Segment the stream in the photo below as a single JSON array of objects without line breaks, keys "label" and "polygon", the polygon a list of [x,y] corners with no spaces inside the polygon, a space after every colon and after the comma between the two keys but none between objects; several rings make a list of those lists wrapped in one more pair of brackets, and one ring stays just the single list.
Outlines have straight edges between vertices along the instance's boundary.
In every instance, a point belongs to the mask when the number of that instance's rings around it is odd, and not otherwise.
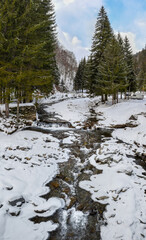
[{"label": "stream", "polygon": [[[103,218],[103,213],[105,210],[106,205],[95,202],[91,199],[90,193],[79,187],[79,181],[88,180],[94,174],[100,174],[103,172],[95,168],[89,163],[88,158],[93,155],[100,146],[101,142],[105,141],[111,137],[111,130],[102,129],[90,130],[90,125],[92,126],[96,120],[95,112],[92,109],[90,118],[86,121],[85,126],[81,129],[77,129],[72,127],[71,123],[68,122],[61,119],[54,113],[49,113],[44,110],[49,105],[41,104],[38,109],[38,115],[39,121],[36,126],[26,128],[26,130],[38,131],[43,133],[47,133],[58,139],[62,150],[67,147],[70,151],[69,162],[59,163],[59,172],[53,180],[46,185],[50,190],[47,194],[40,196],[47,200],[52,197],[63,198],[66,204],[64,208],[57,211],[53,216],[47,217],[41,217],[37,215],[30,220],[36,224],[42,222],[46,222],[50,220],[58,224],[58,228],[49,234],[49,239],[54,240],[65,240],[69,239],[74,240],[86,240],[90,239],[100,240],[100,229],[101,225],[107,225]],[[73,141],[69,142],[64,140],[71,136],[73,137]],[[55,125],[56,130],[53,129]]]},{"label": "stream", "polygon": [[[59,163],[59,171],[52,181],[47,183],[45,187],[48,187],[48,192],[40,197],[45,199],[46,201],[54,197],[64,200],[65,206],[59,209],[51,216],[42,217],[37,215],[30,219],[35,225],[43,222],[52,221],[58,225],[57,229],[49,233],[48,240],[101,240],[101,231],[100,233],[101,226],[106,226],[107,224],[105,216],[107,204],[102,204],[97,201],[93,201],[91,197],[91,193],[79,187],[79,183],[85,181],[90,181],[90,177],[94,175],[97,176],[104,171],[99,169],[90,164],[89,158],[96,153],[99,148],[101,150],[103,144],[107,147],[107,142],[112,139],[112,129],[97,128],[92,131],[94,124],[99,123],[94,109],[90,109],[90,115],[86,121],[83,124],[80,129],[74,128],[70,122],[60,119],[58,115],[54,112],[49,113],[45,109],[52,104],[41,104],[38,109],[38,121],[36,125],[37,126],[27,127],[26,130],[37,131],[43,133],[50,134],[59,140],[59,144],[62,151],[69,150],[69,158],[67,162]],[[119,151],[117,147],[115,152],[111,152],[111,156],[107,160],[109,165],[112,157],[112,161],[121,161],[115,153]],[[127,157],[135,159],[136,163],[142,166],[141,162],[133,156],[127,155]],[[130,176],[131,172],[125,172],[126,175]],[[120,142],[117,140],[116,144],[120,145]],[[119,200],[121,199],[118,193]],[[121,190],[121,192],[126,190]]]}]

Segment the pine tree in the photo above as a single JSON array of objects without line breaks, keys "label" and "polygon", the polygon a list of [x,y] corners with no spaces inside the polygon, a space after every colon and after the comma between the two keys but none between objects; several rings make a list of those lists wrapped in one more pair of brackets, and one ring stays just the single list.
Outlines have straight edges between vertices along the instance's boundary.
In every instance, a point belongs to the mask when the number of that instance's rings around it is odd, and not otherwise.
[{"label": "pine tree", "polygon": [[[106,12],[103,6],[102,6],[100,10],[98,15],[97,20],[95,27],[95,33],[94,33],[92,45],[91,50],[90,64],[91,72],[90,85],[89,90],[90,88],[90,92],[95,92],[95,84],[97,90],[98,80],[97,76],[98,70],[98,68],[99,64],[103,57],[104,51],[106,47],[106,46],[113,34],[112,28],[111,28],[109,20]],[[91,79],[92,77],[92,81]]]},{"label": "pine tree", "polygon": [[135,91],[136,89],[136,80],[134,70],[133,56],[131,47],[127,36],[126,36],[124,40],[124,48],[125,60],[127,64],[127,82],[129,86],[128,86],[127,90],[130,91]]}]

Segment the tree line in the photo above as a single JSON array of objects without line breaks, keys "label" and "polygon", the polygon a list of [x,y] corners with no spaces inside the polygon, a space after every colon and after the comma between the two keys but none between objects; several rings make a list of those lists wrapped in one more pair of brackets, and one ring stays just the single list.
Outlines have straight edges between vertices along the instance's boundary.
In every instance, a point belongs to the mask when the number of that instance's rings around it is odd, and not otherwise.
[{"label": "tree line", "polygon": [[96,23],[94,35],[92,41],[91,51],[90,55],[87,60],[84,57],[79,64],[77,72],[74,80],[74,84],[75,90],[81,90],[86,89],[91,93],[89,94],[101,95],[102,101],[106,101],[109,94],[113,96],[113,101],[118,100],[118,93],[121,92],[121,97],[123,92],[136,91],[136,78],[134,70],[133,56],[131,47],[129,41],[127,37],[123,40],[119,32],[117,36],[114,33],[109,20],[106,12],[103,6],[102,6],[99,12]]},{"label": "tree line", "polygon": [[[51,0],[1,0],[0,3],[0,104],[5,104],[6,116],[9,117],[9,103],[15,99],[17,102],[17,116],[19,116],[19,103],[31,101],[39,95],[48,96],[52,89],[54,84],[59,84],[60,76],[56,60],[58,52],[58,43],[56,29],[55,11]],[[82,90],[87,89],[92,94],[101,95],[104,102],[109,94],[113,94],[113,99],[117,98],[118,92],[135,91],[137,81],[133,67],[138,65],[133,64],[133,57],[131,47],[127,37],[123,40],[119,33],[117,37],[113,32],[105,8],[101,7],[96,22],[94,35],[92,40],[91,53],[87,60],[85,58],[81,60],[74,81],[74,86],[75,90]],[[140,71],[137,66],[136,72],[142,79],[145,75],[145,70]],[[68,65],[61,55],[62,60]],[[144,59],[143,54],[141,54],[141,58]],[[145,69],[145,63],[142,68]]]},{"label": "tree line", "polygon": [[17,108],[19,114],[19,103],[31,101],[33,97],[33,94],[38,92],[46,96],[52,89],[53,83],[57,83],[59,79],[59,74],[56,62],[55,55],[56,46],[57,42],[55,12],[51,0],[1,0],[0,3],[0,102],[6,105],[6,115],[9,116],[9,104],[13,99],[17,99]]}]

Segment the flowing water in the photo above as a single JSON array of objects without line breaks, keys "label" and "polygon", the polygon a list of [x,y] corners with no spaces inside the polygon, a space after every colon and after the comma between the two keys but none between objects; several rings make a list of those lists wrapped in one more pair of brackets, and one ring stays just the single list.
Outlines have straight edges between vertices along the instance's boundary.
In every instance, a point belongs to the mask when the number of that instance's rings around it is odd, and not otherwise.
[{"label": "flowing water", "polygon": [[[59,172],[53,180],[46,185],[50,190],[49,192],[41,197],[47,200],[52,197],[56,197],[64,199],[66,203],[65,207],[63,209],[59,209],[52,217],[42,217],[36,216],[31,219],[34,223],[38,223],[51,220],[55,223],[58,223],[58,227],[55,231],[51,232],[48,239],[55,240],[86,240],[93,239],[100,240],[100,226],[106,223],[103,218],[103,213],[105,210],[106,205],[101,204],[92,200],[90,193],[79,187],[79,181],[88,180],[94,174],[100,174],[103,172],[94,168],[88,161],[89,157],[94,154],[102,142],[111,137],[111,131],[102,129],[93,130],[89,130],[90,128],[96,120],[95,114],[92,110],[91,116],[85,124],[84,128],[79,130],[72,127],[72,126],[69,122],[61,120],[55,113],[47,113],[45,110],[46,105],[41,105],[38,110],[39,122],[36,127],[26,128],[30,130],[51,134],[59,140],[61,149],[67,148],[70,150],[70,154],[68,162],[60,163],[59,166]],[[73,141],[69,143],[63,140],[70,136],[74,136]],[[54,125],[58,126],[54,131]],[[65,127],[63,130],[61,126]]]}]

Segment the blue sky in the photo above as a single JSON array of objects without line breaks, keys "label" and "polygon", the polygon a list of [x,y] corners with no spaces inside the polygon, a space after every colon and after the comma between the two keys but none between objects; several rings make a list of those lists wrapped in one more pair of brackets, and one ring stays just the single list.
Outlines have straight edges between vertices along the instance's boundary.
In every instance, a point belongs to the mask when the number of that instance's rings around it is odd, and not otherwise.
[{"label": "blue sky", "polygon": [[74,52],[78,60],[84,56],[88,56],[91,45],[96,21],[99,10],[102,5],[104,6],[106,10],[113,29],[115,33],[120,32],[123,37],[127,35],[129,39],[134,53],[140,50],[145,47],[146,41],[146,0],[52,0],[53,4],[55,5],[56,19],[58,27],[58,37],[61,43],[69,50]]}]

